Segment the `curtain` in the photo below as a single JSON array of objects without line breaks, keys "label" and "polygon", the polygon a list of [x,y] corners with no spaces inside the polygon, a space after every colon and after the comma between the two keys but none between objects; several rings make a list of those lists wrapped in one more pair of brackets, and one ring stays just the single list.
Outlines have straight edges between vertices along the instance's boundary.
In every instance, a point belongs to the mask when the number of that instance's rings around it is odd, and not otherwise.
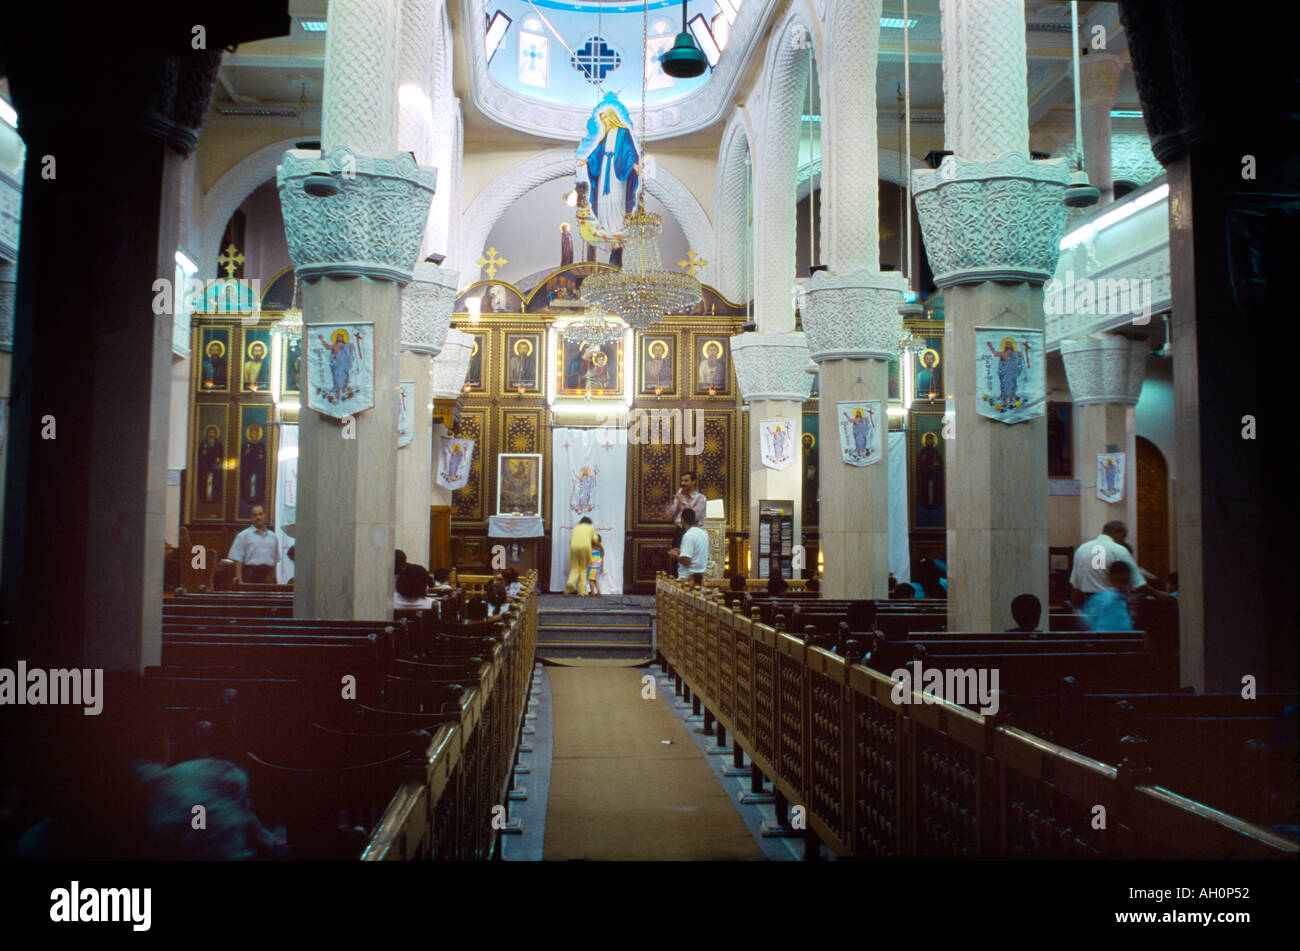
[{"label": "curtain", "polygon": [[907,461],[906,432],[888,432],[888,485],[889,569],[899,584],[910,582],[910,558],[909,547]]},{"label": "curtain", "polygon": [[294,576],[294,562],[288,558],[287,551],[294,543],[294,538],[286,533],[286,527],[296,530],[296,502],[298,459],[298,424],[281,424],[278,456],[276,464],[276,479],[275,530],[279,538],[281,555],[276,571],[276,583],[287,584]]},{"label": "curtain", "polygon": [[563,591],[569,570],[569,543],[572,529],[584,515],[591,518],[601,539],[604,554],[600,585],[601,594],[622,594],[623,576],[627,471],[627,446],[618,440],[619,430],[558,428],[553,431],[553,457],[552,555],[551,591]]}]

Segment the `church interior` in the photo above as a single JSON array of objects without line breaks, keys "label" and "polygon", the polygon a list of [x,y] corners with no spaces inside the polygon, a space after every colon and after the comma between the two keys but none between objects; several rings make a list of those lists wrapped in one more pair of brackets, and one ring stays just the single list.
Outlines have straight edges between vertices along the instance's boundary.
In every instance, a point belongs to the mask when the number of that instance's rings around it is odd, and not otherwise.
[{"label": "church interior", "polygon": [[[206,0],[124,16],[110,5],[57,0],[7,12],[0,34],[0,847],[10,859],[506,860],[1291,859],[1298,853],[1295,436],[1280,425],[1295,392],[1275,362],[1295,356],[1294,302],[1282,292],[1300,247],[1300,109],[1295,34],[1214,5],[1154,0]],[[1256,321],[1271,339],[1251,356]]]}]

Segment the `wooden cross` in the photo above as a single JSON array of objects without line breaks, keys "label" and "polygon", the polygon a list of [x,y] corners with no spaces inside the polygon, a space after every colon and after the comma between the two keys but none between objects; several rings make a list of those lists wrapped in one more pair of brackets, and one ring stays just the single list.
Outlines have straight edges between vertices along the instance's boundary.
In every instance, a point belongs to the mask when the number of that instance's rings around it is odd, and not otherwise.
[{"label": "wooden cross", "polygon": [[702,270],[709,262],[698,255],[694,249],[689,249],[685,258],[677,262],[677,266],[684,269],[693,277],[696,275],[697,271]]},{"label": "wooden cross", "polygon": [[486,255],[478,259],[477,262],[487,272],[489,280],[495,279],[496,273],[508,263],[509,260],[499,255],[495,247],[490,247]]},{"label": "wooden cross", "polygon": [[245,256],[241,253],[234,243],[232,242],[218,258],[218,262],[226,271],[227,278],[233,278],[235,270],[242,266],[245,260]]}]

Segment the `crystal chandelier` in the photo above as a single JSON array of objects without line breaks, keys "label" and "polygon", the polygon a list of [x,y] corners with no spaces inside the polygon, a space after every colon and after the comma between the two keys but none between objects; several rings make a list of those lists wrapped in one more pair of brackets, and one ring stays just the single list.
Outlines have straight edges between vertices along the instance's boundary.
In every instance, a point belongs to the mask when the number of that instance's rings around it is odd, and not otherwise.
[{"label": "crystal chandelier", "polygon": [[303,332],[303,322],[301,309],[298,303],[299,291],[299,283],[295,274],[294,290],[290,308],[285,313],[284,317],[272,325],[271,333],[275,336],[285,339],[301,339]]},{"label": "crystal chandelier", "polygon": [[[640,191],[635,211],[624,216],[622,263],[621,270],[601,272],[588,277],[581,286],[584,299],[621,318],[635,330],[644,330],[668,314],[681,313],[702,300],[701,284],[691,274],[664,269],[658,245],[662,223],[661,216],[647,212],[644,206],[645,176],[643,172],[638,183]],[[642,85],[640,148],[644,151],[647,82],[649,69],[643,68]],[[648,48],[648,0],[643,3],[643,47]]]},{"label": "crystal chandelier", "polygon": [[585,299],[620,317],[635,330],[644,330],[668,314],[681,313],[699,303],[702,297],[700,282],[687,273],[665,269],[662,265],[658,242],[662,223],[661,216],[646,212],[643,201],[639,201],[636,210],[625,217],[622,270],[604,271],[588,277],[582,284],[582,294]]},{"label": "crystal chandelier", "polygon": [[897,348],[900,356],[904,356],[908,354],[917,354],[926,349],[927,345],[925,339],[910,331],[905,330],[898,340]]},{"label": "crystal chandelier", "polygon": [[567,325],[561,333],[569,341],[579,345],[586,343],[602,346],[617,343],[623,339],[627,326],[617,318],[605,312],[599,306],[589,306],[581,318]]}]

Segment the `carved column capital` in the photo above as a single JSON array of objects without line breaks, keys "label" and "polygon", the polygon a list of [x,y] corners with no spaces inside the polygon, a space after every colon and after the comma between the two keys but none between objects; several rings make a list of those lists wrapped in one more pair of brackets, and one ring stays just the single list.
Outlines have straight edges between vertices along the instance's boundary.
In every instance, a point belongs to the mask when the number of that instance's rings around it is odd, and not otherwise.
[{"label": "carved column capital", "polygon": [[899,272],[873,274],[865,270],[849,275],[841,275],[830,272],[818,272],[810,279],[803,322],[808,347],[812,360],[818,362],[835,359],[890,359],[896,355],[904,321],[898,311],[907,284]]},{"label": "carved column capital", "polygon": [[401,346],[402,350],[436,356],[441,351],[449,329],[452,309],[456,298],[458,272],[429,263],[421,263],[414,268],[412,280],[403,288],[401,298],[402,317]]},{"label": "carved column capital", "polygon": [[[409,153],[373,157],[339,146],[322,159],[313,151],[288,150],[276,174],[290,256],[300,279],[359,277],[408,283],[417,259],[435,187],[435,170],[418,167]],[[339,186],[337,194],[325,197],[309,196],[303,186],[309,175],[327,169]]]},{"label": "carved column capital", "polygon": [[916,170],[912,172],[913,192],[937,287],[992,281],[1043,284],[1055,271],[1060,253],[1059,244],[1065,230],[1067,210],[1062,200],[1069,172],[1064,160],[1031,161],[1027,156],[1009,152],[991,161],[970,161],[953,154],[945,157],[937,170]]},{"label": "carved column capital", "polygon": [[471,335],[455,329],[449,329],[447,333],[440,352],[432,362],[430,373],[430,392],[433,399],[455,400],[461,395],[473,350],[474,339]]},{"label": "carved column capital", "polygon": [[1062,341],[1061,352],[1074,405],[1109,403],[1137,404],[1145,372],[1147,345],[1145,340],[1133,340],[1110,334]]},{"label": "carved column capital", "polygon": [[744,399],[749,402],[760,400],[787,400],[801,402],[809,398],[813,379],[806,371],[809,355],[805,335],[799,332],[768,334],[751,332],[731,337],[730,344],[732,357],[738,383]]}]

